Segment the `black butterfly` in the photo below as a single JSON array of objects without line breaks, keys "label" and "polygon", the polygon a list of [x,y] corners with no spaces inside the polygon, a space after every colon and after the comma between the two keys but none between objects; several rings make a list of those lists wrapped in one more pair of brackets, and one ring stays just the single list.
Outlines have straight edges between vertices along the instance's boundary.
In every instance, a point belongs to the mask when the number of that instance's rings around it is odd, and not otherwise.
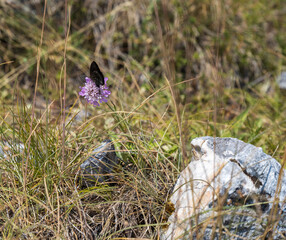
[{"label": "black butterfly", "polygon": [[97,87],[100,87],[100,85],[104,85],[104,76],[100,70],[96,62],[94,61],[93,61],[90,66],[90,79],[92,79],[95,83]]}]

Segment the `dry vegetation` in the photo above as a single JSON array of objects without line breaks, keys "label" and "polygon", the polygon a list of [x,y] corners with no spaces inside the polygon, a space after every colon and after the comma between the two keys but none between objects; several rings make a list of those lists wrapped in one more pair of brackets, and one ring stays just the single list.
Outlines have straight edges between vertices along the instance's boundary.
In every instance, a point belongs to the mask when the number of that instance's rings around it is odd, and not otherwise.
[{"label": "dry vegetation", "polygon": [[[278,0],[235,1],[188,0],[154,0],[66,1],[51,0],[46,2],[39,0],[35,1],[1,0],[0,5],[0,62],[1,140],[5,154],[0,161],[1,174],[0,183],[0,235],[2,239],[111,239],[138,238],[157,239],[171,211],[168,201],[170,191],[179,173],[190,160],[190,140],[198,136],[235,137],[260,147],[278,160],[282,158],[286,137],[286,117],[285,93],[276,87],[275,78],[285,68],[286,38],[286,4]],[[118,155],[125,163],[120,165],[114,174],[114,181],[109,184],[97,184],[89,188],[83,188],[78,178],[80,165],[100,142],[107,137],[115,142]],[[96,108],[87,105],[78,95],[82,74],[88,74],[89,63],[95,59],[108,79],[112,92],[109,103]]]}]

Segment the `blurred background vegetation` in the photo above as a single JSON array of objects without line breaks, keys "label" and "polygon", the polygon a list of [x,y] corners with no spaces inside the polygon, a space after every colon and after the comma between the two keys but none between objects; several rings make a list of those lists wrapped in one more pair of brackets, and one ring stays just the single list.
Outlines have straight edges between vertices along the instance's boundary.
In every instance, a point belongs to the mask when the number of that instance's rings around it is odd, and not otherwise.
[{"label": "blurred background vegetation", "polygon": [[[286,115],[285,92],[277,87],[276,80],[286,65],[286,2],[278,0],[255,0],[251,1],[225,0],[84,0],[64,1],[46,0],[46,11],[44,16],[44,1],[0,0],[0,94],[2,123],[1,128],[2,140],[20,142],[32,148],[26,152],[30,162],[19,165],[15,185],[27,191],[24,185],[31,181],[29,196],[45,199],[59,189],[53,183],[63,184],[61,177],[73,181],[79,165],[84,160],[78,156],[82,148],[91,149],[103,139],[110,138],[117,143],[117,149],[121,149],[120,157],[142,170],[141,191],[134,190],[134,199],[140,198],[147,199],[152,196],[157,205],[147,208],[153,210],[150,219],[143,214],[131,221],[123,222],[123,226],[101,227],[98,234],[104,239],[119,230],[117,236],[139,236],[144,230],[131,231],[132,226],[143,224],[161,224],[166,217],[163,208],[168,190],[175,181],[179,172],[190,160],[190,142],[193,138],[206,135],[224,137],[234,137],[261,147],[269,154],[280,160],[286,145]],[[93,59],[97,62],[105,76],[109,78],[108,84],[112,92],[109,103],[96,108],[87,105],[78,95],[82,74],[89,75],[89,66]],[[44,195],[39,196],[31,189],[43,186],[46,175],[39,173],[44,165],[51,181]],[[66,157],[62,156],[62,116],[65,105],[66,117],[72,118],[66,125],[65,145]],[[62,236],[65,223],[57,223],[55,233],[51,230],[40,231],[43,236]],[[29,232],[23,225],[16,231],[14,226],[7,224],[7,217],[2,221],[10,227],[5,237]],[[63,207],[62,202],[49,198],[51,209]],[[146,236],[158,236],[158,229],[147,227]],[[127,181],[139,181],[140,177],[133,175]],[[76,121],[80,111],[84,111],[86,116]],[[32,104],[35,104],[36,118],[32,117]],[[107,198],[105,190],[100,194],[100,199]],[[61,194],[71,197],[70,192],[61,190]],[[36,165],[31,156],[40,162]],[[41,43],[43,19],[45,20]],[[29,130],[32,121],[34,131]],[[127,231],[119,231],[124,226]],[[40,60],[37,65],[37,55]]]}]

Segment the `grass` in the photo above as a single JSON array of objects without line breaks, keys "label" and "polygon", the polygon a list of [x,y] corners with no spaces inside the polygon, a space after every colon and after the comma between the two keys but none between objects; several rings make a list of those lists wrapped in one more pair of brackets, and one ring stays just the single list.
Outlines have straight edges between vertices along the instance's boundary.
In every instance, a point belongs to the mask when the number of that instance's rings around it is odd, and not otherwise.
[{"label": "grass", "polygon": [[[85,1],[72,1],[66,7],[64,1],[47,1],[47,9],[44,17],[44,1],[36,3],[29,1],[25,4],[0,1],[0,60],[1,141],[5,155],[0,160],[1,175],[0,180],[0,230],[2,239],[109,239],[140,238],[157,239],[172,209],[168,202],[170,191],[182,169],[189,163],[191,155],[190,140],[199,136],[234,137],[263,148],[265,152],[280,161],[284,153],[286,136],[285,106],[285,92],[277,88],[275,80],[280,71],[285,70],[286,35],[284,11],[286,6],[280,1],[215,1],[127,1],[96,1],[90,5]],[[118,155],[126,164],[120,165],[114,174],[114,184],[97,184],[89,188],[83,188],[78,180],[80,165],[100,142],[107,138],[114,141]],[[112,93],[109,103],[96,108],[87,105],[78,95],[81,74],[88,73],[89,63],[94,59],[108,78]],[[83,113],[83,118],[76,117]]]}]

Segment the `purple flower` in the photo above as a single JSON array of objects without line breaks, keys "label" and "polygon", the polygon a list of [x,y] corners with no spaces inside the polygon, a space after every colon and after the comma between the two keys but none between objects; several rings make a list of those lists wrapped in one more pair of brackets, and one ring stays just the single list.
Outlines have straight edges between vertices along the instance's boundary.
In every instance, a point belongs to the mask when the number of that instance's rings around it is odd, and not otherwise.
[{"label": "purple flower", "polygon": [[98,103],[107,102],[107,97],[111,94],[110,90],[109,92],[106,83],[108,79],[106,76],[104,79],[105,84],[98,87],[96,85],[90,78],[87,77],[85,78],[86,82],[84,87],[80,87],[81,91],[80,90],[79,95],[84,97],[87,101],[89,103],[95,105],[93,106],[97,106],[101,105]]}]

